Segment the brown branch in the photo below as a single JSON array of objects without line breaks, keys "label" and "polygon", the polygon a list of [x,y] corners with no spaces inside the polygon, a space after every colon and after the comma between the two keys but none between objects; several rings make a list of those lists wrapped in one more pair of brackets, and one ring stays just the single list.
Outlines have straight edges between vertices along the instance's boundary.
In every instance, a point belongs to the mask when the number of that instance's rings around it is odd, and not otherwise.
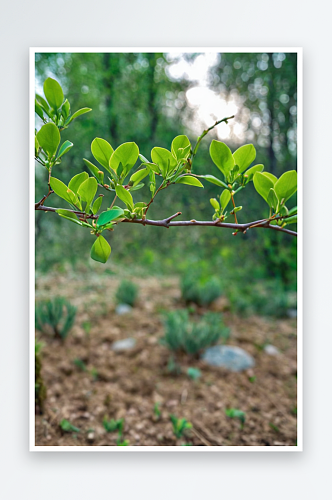
[{"label": "brown branch", "polygon": [[[189,221],[172,221],[181,214],[181,212],[177,212],[176,214],[161,220],[139,219],[123,219],[120,223],[130,223],[154,226],[165,227],[167,228],[172,227],[205,226],[227,228],[239,231],[244,233],[252,227],[277,230],[297,237],[297,233],[288,229],[270,224],[268,219],[264,219],[251,222],[244,224],[227,223],[223,222],[209,221],[197,221],[193,219]],[[47,212],[56,212],[59,208],[50,207],[46,207],[43,205],[39,205],[36,202],[35,206],[35,210],[41,210]],[[69,210],[68,211],[80,216],[86,216],[87,219],[98,219],[98,215],[88,215],[81,211]]]},{"label": "brown branch", "polygon": [[54,191],[53,190],[49,188],[49,190],[48,194],[43,196],[43,197],[40,201],[35,204],[35,210],[39,209],[40,208],[36,208],[42,206],[47,198],[51,195],[50,194],[54,193]]},{"label": "brown branch", "polygon": [[[85,217],[88,219],[98,219],[98,215],[89,215],[82,211],[78,211],[69,209],[66,209],[67,211],[75,214],[82,217],[84,216]],[[55,212],[60,209],[59,208],[49,207],[47,207],[43,205],[39,205],[39,202],[35,204],[35,210],[41,210],[47,212]]]}]

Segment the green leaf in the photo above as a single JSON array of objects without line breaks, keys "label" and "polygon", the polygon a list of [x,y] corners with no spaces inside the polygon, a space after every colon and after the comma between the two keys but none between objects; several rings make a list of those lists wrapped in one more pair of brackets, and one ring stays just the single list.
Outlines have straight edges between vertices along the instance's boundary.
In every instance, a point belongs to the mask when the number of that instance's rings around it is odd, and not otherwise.
[{"label": "green leaf", "polygon": [[54,177],[50,177],[50,185],[53,191],[60,197],[69,203],[73,205],[77,205],[80,208],[80,203],[75,193],[66,186],[63,182],[58,179]]},{"label": "green leaf", "polygon": [[149,160],[140,153],[139,155],[139,159],[140,159],[142,163],[149,163]]},{"label": "green leaf", "polygon": [[91,173],[95,176],[100,184],[103,184],[104,182],[104,173],[97,167],[88,160],[87,159],[83,159],[83,160],[85,164],[89,169]]},{"label": "green leaf", "polygon": [[256,151],[253,145],[252,144],[249,144],[242,146],[239,148],[233,153],[234,163],[239,166],[239,173],[241,173],[249,167],[251,163],[255,160],[256,156]]},{"label": "green leaf", "polygon": [[44,83],[43,87],[45,96],[48,102],[53,109],[56,110],[60,108],[64,100],[64,95],[61,87],[59,83],[55,80],[51,78],[47,78]]},{"label": "green leaf", "polygon": [[151,152],[151,156],[153,163],[157,164],[163,177],[164,178],[176,168],[177,162],[175,158],[170,151],[164,148],[158,147],[154,147]]},{"label": "green leaf", "polygon": [[70,104],[68,100],[66,99],[63,104],[61,110],[62,114],[66,120],[68,118],[70,111]]},{"label": "green leaf", "polygon": [[59,158],[65,154],[73,147],[73,143],[67,140],[61,146],[58,153],[57,158]]},{"label": "green leaf", "polygon": [[91,111],[93,109],[89,108],[83,108],[77,111],[67,119],[66,124],[67,126],[70,123],[79,116],[80,116]]},{"label": "green leaf", "polygon": [[225,210],[231,198],[231,194],[230,191],[225,189],[221,194],[220,197],[220,204],[223,212]]},{"label": "green leaf", "polygon": [[102,212],[98,218],[97,221],[97,227],[103,226],[104,225],[116,219],[124,214],[124,213],[123,209],[116,209],[112,209],[107,211]]},{"label": "green leaf", "polygon": [[278,180],[275,184],[274,188],[277,196],[281,204],[283,199],[284,201],[283,203],[287,201],[297,190],[297,171],[293,170],[284,173]]},{"label": "green leaf", "polygon": [[83,182],[89,178],[88,173],[84,172],[81,173],[76,175],[69,181],[68,188],[74,192],[76,195],[78,191],[78,189]]},{"label": "green leaf", "polygon": [[268,172],[262,172],[262,175],[266,176],[267,178],[271,180],[274,185],[277,181],[278,180],[277,177],[272,174]]},{"label": "green leaf", "polygon": [[244,175],[247,176],[249,181],[251,181],[252,180],[255,173],[258,172],[262,172],[264,169],[264,165],[262,164],[258,164],[250,168],[246,171]]},{"label": "green leaf", "polygon": [[224,174],[226,178],[234,166],[234,159],[230,149],[229,149],[227,145],[217,140],[213,140],[210,146],[210,154],[211,158],[215,164],[223,174]]},{"label": "green leaf", "polygon": [[233,210],[229,213],[232,214],[239,212],[241,209],[242,211],[242,206],[237,206],[239,207],[234,207]]},{"label": "green leaf", "polygon": [[43,125],[37,134],[37,139],[41,147],[51,158],[56,152],[60,142],[60,134],[58,129],[55,124],[51,123],[46,123],[48,124]]},{"label": "green leaf", "polygon": [[142,163],[141,167],[142,166],[145,166],[149,168],[150,170],[151,171],[155,173],[160,174],[161,172],[158,166],[159,165],[157,165],[153,163],[149,162],[150,163]]},{"label": "green leaf", "polygon": [[110,171],[109,164],[110,159],[114,151],[111,145],[105,140],[101,138],[95,138],[92,142],[91,147],[91,151],[94,157],[106,170]]},{"label": "green leaf", "polygon": [[39,148],[40,148],[36,135],[35,138],[35,156],[39,155],[38,154]]},{"label": "green leaf", "polygon": [[297,215],[295,215],[291,217],[285,219],[284,222],[286,222],[288,224],[297,223]]},{"label": "green leaf", "polygon": [[294,215],[297,214],[297,206],[293,207],[292,209],[290,209],[288,214],[290,215]]},{"label": "green leaf", "polygon": [[148,175],[149,175],[149,170],[148,168],[144,168],[137,171],[130,177],[130,181],[128,181],[134,185],[132,186],[135,186],[143,179]]},{"label": "green leaf", "polygon": [[98,185],[96,180],[94,177],[90,177],[87,179],[79,186],[77,194],[80,196],[81,200],[85,201],[87,203],[86,207],[90,207],[91,204],[97,191],[97,189]]},{"label": "green leaf", "polygon": [[278,199],[275,191],[272,187],[269,192],[266,200],[270,207],[271,207],[275,210],[277,209],[278,203]]},{"label": "green leaf", "polygon": [[204,188],[203,184],[195,177],[188,175],[184,175],[186,176],[180,177],[174,182],[178,183],[190,185],[197,187],[201,187]]},{"label": "green leaf", "polygon": [[128,143],[121,144],[113,153],[109,161],[109,165],[116,173],[120,163],[122,164],[123,170],[122,176],[125,177],[130,170],[135,164],[138,158],[139,153],[139,149],[136,143],[132,142],[126,142]]},{"label": "green leaf", "polygon": [[118,197],[122,200],[131,211],[133,210],[134,206],[132,195],[122,186],[121,185],[117,185],[115,189],[116,189],[116,193]]},{"label": "green leaf", "polygon": [[129,191],[136,191],[142,188],[143,186],[144,188],[144,183],[140,183],[136,185],[129,188]]},{"label": "green leaf", "polygon": [[254,175],[253,180],[254,186],[257,192],[263,197],[266,202],[270,191],[270,189],[274,187],[274,184],[272,180],[264,173],[256,172]]},{"label": "green leaf", "polygon": [[173,141],[172,140],[171,151],[173,155],[177,160],[178,161],[183,159],[187,159],[190,154],[190,150],[191,146],[190,142],[187,136],[183,135],[178,135],[180,136],[175,137]]},{"label": "green leaf", "polygon": [[35,102],[35,111],[39,116],[43,121],[44,119],[44,115],[43,110],[39,103],[38,103],[36,99]]},{"label": "green leaf", "polygon": [[101,206],[103,197],[101,196],[99,196],[94,202],[92,208],[92,213],[95,214],[98,212]]},{"label": "green leaf", "polygon": [[227,184],[214,176],[209,174],[205,175],[197,175],[197,177],[205,179],[209,182],[218,186],[221,187],[227,188],[228,187]]},{"label": "green leaf", "polygon": [[91,258],[96,261],[103,263],[106,263],[109,257],[111,252],[111,248],[109,244],[105,238],[101,235],[99,235],[93,245],[91,249]]},{"label": "green leaf", "polygon": [[216,200],[218,199],[212,198],[211,197],[210,202],[211,204],[214,209],[218,211],[220,210],[220,206],[218,201]]},{"label": "green leaf", "polygon": [[42,108],[49,116],[50,113],[50,108],[47,102],[43,97],[36,93],[36,99],[38,103]]},{"label": "green leaf", "polygon": [[60,216],[73,222],[81,226],[82,226],[82,223],[74,213],[64,209],[59,209],[55,211],[60,215]]}]

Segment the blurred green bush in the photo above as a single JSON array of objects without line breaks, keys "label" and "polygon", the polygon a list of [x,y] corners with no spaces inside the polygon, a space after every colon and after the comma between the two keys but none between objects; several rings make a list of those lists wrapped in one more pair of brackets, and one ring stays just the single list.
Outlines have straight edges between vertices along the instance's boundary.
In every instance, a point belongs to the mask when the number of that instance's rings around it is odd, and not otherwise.
[{"label": "blurred green bush", "polygon": [[69,301],[62,297],[55,297],[55,298],[38,302],[35,309],[35,324],[37,329],[47,334],[50,329],[54,336],[63,340],[66,338],[75,321],[77,308],[72,305]]},{"label": "blurred green bush", "polygon": [[137,298],[138,294],[138,286],[132,282],[131,281],[123,280],[120,284],[116,292],[116,299],[119,304],[125,304],[129,305],[133,307]]},{"label": "blurred green bush", "polygon": [[219,313],[205,313],[200,320],[195,322],[189,321],[189,315],[187,310],[176,310],[167,314],[164,324],[165,332],[160,342],[173,352],[182,352],[193,356],[198,354],[204,349],[217,343],[220,339],[227,340],[230,334],[229,329],[225,327],[222,317]]},{"label": "blurred green bush", "polygon": [[201,306],[208,306],[217,298],[222,295],[222,289],[221,285],[219,281],[216,277],[199,278],[196,273],[191,272],[187,272],[183,277],[181,281],[181,290],[182,298],[187,304],[191,302]]}]

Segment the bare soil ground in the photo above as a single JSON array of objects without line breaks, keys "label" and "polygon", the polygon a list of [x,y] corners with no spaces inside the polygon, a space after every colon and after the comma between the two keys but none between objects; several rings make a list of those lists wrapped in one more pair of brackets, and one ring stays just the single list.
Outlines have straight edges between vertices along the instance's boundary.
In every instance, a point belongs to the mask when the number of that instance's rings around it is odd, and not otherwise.
[{"label": "bare soil ground", "polygon": [[[180,360],[182,371],[180,375],[169,374],[167,367],[170,352],[158,342],[163,334],[162,311],[181,307],[178,278],[159,278],[152,277],[132,279],[140,288],[138,303],[131,313],[121,316],[116,315],[114,295],[120,280],[118,275],[73,273],[39,276],[36,285],[36,299],[49,298],[58,295],[68,298],[78,309],[75,325],[63,343],[37,331],[37,337],[43,341],[42,358],[42,373],[47,390],[44,414],[36,416],[36,428],[35,437],[37,446],[116,446],[116,434],[106,432],[102,424],[102,418],[125,419],[124,436],[131,446],[177,446],[187,443],[198,446],[296,446],[296,407],[297,403],[296,356],[296,319],[279,320],[259,317],[240,318],[228,312],[227,299],[221,298],[213,304],[212,309],[222,311],[225,323],[231,330],[230,344],[242,347],[255,358],[256,368],[240,373],[231,373],[219,368],[211,368],[203,362],[183,356]],[[194,427],[181,439],[175,439],[169,414],[188,420]],[[113,341],[133,336],[138,341],[132,350],[119,353],[110,349]],[[246,421],[242,429],[239,420],[228,418],[224,413],[226,408],[238,408],[246,413]],[[81,431],[76,433],[65,433],[58,427],[62,419],[67,419]],[[202,377],[195,381],[191,380],[185,372],[190,365],[201,369]],[[271,356],[264,352],[263,347],[267,342],[280,349],[280,356]],[[73,362],[78,358],[86,364],[87,371],[80,370]],[[158,418],[154,413],[154,405],[157,401],[162,415]],[[87,322],[91,324],[90,334],[86,334]]]}]

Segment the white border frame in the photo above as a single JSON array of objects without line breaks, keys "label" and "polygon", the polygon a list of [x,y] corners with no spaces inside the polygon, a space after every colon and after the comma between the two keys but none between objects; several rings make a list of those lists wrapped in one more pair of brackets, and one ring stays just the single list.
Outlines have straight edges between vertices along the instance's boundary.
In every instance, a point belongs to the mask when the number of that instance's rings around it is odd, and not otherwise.
[{"label": "white border frame", "polygon": [[[254,451],[263,452],[299,452],[303,451],[303,51],[302,47],[159,47],[50,47],[31,47],[30,51],[29,74],[29,233],[29,376],[29,451],[36,452],[46,451],[67,452],[87,451],[92,452],[150,452],[210,452],[239,451],[250,452]],[[34,359],[35,327],[35,226],[35,176],[34,143],[35,115],[34,109],[35,91],[35,56],[36,52],[53,53],[61,52],[82,53],[112,52],[117,53],[140,52],[242,52],[246,53],[279,52],[297,53],[297,158],[298,180],[298,249],[297,272],[297,308],[298,312],[297,337],[297,446],[215,446],[207,447],[193,446],[189,447],[167,446],[139,446],[117,447],[93,446],[35,446],[35,406],[34,395],[35,373]]]}]

